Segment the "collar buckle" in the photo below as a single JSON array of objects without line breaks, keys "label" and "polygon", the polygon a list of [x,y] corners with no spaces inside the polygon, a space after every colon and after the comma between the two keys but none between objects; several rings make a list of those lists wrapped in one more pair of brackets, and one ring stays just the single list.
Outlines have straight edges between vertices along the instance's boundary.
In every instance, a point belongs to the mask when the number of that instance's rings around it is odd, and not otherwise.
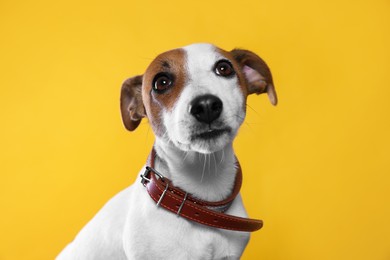
[{"label": "collar buckle", "polygon": [[146,186],[147,183],[151,181],[150,176],[149,176],[151,171],[152,172],[159,177],[160,180],[164,182],[165,179],[163,175],[153,168],[149,166],[144,167],[146,168],[143,174],[140,175],[141,178],[141,182],[143,186]]}]

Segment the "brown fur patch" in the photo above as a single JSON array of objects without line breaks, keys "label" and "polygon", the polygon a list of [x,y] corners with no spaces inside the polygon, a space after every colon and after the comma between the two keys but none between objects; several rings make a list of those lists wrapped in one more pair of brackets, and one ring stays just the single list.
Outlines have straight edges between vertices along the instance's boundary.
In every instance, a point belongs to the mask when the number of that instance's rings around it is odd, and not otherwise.
[{"label": "brown fur patch", "polygon": [[121,93],[120,104],[122,119],[125,126],[127,130],[132,131],[136,129],[140,123],[143,117],[145,117],[145,110],[142,101],[141,91],[142,85],[142,75],[140,76],[136,76],[128,79],[122,84]]},{"label": "brown fur patch", "polygon": [[[187,80],[186,70],[185,51],[182,49],[175,49],[170,51],[163,53],[156,57],[152,63],[150,64],[145,73],[143,79],[143,86],[142,95],[146,110],[146,112],[155,134],[160,136],[166,132],[162,123],[161,111],[171,111],[184,87]],[[165,72],[171,74],[173,77],[173,84],[166,92],[159,94],[152,90],[153,80],[156,75],[161,72]]]}]

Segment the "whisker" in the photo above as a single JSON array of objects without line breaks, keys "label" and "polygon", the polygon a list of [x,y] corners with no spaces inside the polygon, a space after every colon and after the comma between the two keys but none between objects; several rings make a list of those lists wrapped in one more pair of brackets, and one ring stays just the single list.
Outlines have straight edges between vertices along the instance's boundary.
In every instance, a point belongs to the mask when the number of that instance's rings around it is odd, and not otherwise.
[{"label": "whisker", "polygon": [[[201,179],[201,184],[203,181],[205,171],[206,163],[206,157],[204,154],[205,159],[204,157],[204,162],[202,174]],[[200,153],[199,154],[200,156]]]},{"label": "whisker", "polygon": [[223,148],[222,150],[222,154],[220,162],[220,165],[223,163],[225,158],[223,157],[225,157],[224,150]]},{"label": "whisker", "polygon": [[209,154],[207,155],[208,159],[208,173],[210,173],[211,159],[211,154]]},{"label": "whisker", "polygon": [[245,105],[248,107],[253,111],[259,116],[261,115],[253,108],[248,104]]},{"label": "whisker", "polygon": [[184,159],[183,157],[182,162],[184,162],[186,158],[189,153],[189,151],[184,151]]},{"label": "whisker", "polygon": [[218,173],[218,169],[216,160],[215,153],[213,153],[214,164],[215,172],[216,177]]}]

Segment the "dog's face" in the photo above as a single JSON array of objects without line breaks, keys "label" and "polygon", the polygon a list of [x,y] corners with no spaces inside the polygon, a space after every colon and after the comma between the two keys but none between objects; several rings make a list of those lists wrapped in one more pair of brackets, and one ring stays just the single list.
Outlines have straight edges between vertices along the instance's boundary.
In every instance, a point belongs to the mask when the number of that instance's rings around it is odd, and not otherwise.
[{"label": "dog's face", "polygon": [[264,61],[252,52],[244,50],[235,50],[228,52],[209,44],[196,44],[169,51],[159,55],[149,66],[144,75],[131,78],[123,83],[121,97],[121,108],[123,121],[127,129],[132,131],[137,127],[143,117],[147,116],[157,138],[170,142],[183,151],[195,151],[203,153],[210,153],[223,149],[228,143],[232,142],[245,117],[247,95],[254,93],[268,93],[271,103],[276,105],[277,100],[270,71]]}]

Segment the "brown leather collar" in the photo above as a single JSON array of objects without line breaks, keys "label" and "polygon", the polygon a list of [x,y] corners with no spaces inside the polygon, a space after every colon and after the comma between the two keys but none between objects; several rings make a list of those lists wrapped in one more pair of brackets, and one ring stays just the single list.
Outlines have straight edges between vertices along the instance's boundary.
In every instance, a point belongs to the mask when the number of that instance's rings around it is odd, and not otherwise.
[{"label": "brown leather collar", "polygon": [[154,169],[155,153],[153,148],[149,160],[149,165],[141,176],[141,181],[152,199],[156,202],[157,206],[161,206],[167,210],[187,219],[201,224],[216,228],[239,231],[253,232],[259,230],[263,225],[262,220],[243,218],[234,216],[223,213],[228,209],[240,190],[242,182],[242,174],[240,166],[237,160],[237,173],[235,183],[232,194],[227,199],[217,202],[210,202],[198,199],[192,196],[179,188],[173,186],[172,182]]}]

